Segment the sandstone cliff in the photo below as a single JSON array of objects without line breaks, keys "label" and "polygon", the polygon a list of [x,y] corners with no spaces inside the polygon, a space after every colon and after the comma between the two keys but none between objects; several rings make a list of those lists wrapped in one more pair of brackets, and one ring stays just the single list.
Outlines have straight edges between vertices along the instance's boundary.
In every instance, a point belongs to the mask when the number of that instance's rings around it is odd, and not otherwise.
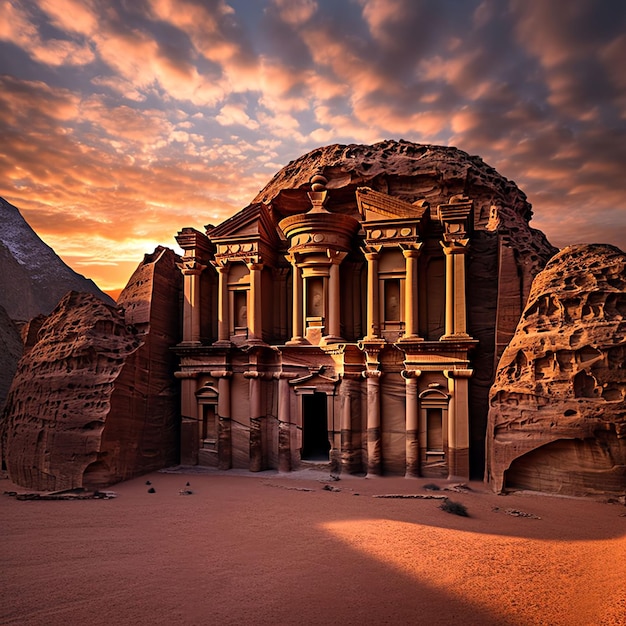
[{"label": "sandstone cliff", "polygon": [[488,433],[488,477],[496,490],[511,487],[578,495],[601,493],[624,494],[626,488],[626,256],[621,250],[606,245],[580,245],[566,248],[554,257],[534,281],[529,299],[513,339],[502,356],[491,393]]},{"label": "sandstone cliff", "polygon": [[77,273],[64,263],[49,246],[42,241],[24,219],[17,208],[0,197],[0,304],[13,320],[27,321],[38,314],[49,314],[65,294],[71,290],[95,294],[106,303],[113,304],[112,299],[101,291],[92,281]]},{"label": "sandstone cliff", "polygon": [[317,149],[288,164],[260,191],[253,201],[269,203],[277,221],[295,210],[306,211],[308,200],[304,194],[296,195],[290,189],[310,188],[310,178],[319,172],[329,180],[327,187],[333,199],[333,210],[342,211],[342,201],[346,211],[352,210],[356,187],[366,186],[410,202],[426,199],[430,204],[431,216],[435,222],[437,206],[447,202],[456,194],[468,195],[474,202],[474,232],[467,260],[467,280],[468,332],[481,342],[473,355],[475,370],[470,394],[472,468],[482,468],[484,463],[484,437],[487,423],[488,397],[498,359],[513,335],[534,277],[557,251],[540,231],[530,228],[531,208],[524,193],[480,158],[454,148],[388,140],[372,145],[332,145]]},{"label": "sandstone cliff", "polygon": [[158,248],[153,255],[147,255],[120,298],[120,308],[109,306],[93,295],[73,292],[66,295],[40,328],[37,341],[21,360],[10,391],[4,417],[4,451],[10,478],[21,486],[41,490],[56,490],[83,486],[98,488],[177,462],[178,447],[177,434],[178,397],[169,347],[178,342],[180,273],[175,266],[176,256],[170,249]]}]

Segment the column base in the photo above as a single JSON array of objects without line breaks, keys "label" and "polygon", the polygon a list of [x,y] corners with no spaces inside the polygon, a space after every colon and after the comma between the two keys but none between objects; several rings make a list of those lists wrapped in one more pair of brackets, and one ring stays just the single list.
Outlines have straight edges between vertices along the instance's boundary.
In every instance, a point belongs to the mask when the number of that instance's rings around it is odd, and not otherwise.
[{"label": "column base", "polygon": [[345,343],[345,339],[339,336],[329,335],[321,337],[320,345],[325,345],[339,343]]},{"label": "column base", "polygon": [[220,347],[229,348],[233,346],[232,342],[230,340],[222,339],[217,341],[212,344],[215,347]]},{"label": "column base", "polygon": [[440,341],[455,341],[460,340],[471,339],[470,335],[466,333],[455,333],[453,334],[447,334],[440,337]]},{"label": "column base", "polygon": [[413,334],[415,335],[404,335],[404,336],[400,338],[399,343],[408,342],[423,342],[425,338],[418,336],[420,335]]},{"label": "column base", "polygon": [[284,344],[287,345],[310,345],[310,343],[308,340],[301,336],[296,336],[291,339]]}]

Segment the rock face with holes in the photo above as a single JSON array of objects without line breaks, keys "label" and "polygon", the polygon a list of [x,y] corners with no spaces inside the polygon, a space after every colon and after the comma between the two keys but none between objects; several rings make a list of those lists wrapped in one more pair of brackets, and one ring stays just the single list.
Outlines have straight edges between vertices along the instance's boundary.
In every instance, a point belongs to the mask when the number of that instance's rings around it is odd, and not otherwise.
[{"label": "rock face with holes", "polygon": [[514,337],[502,356],[491,392],[487,444],[487,476],[495,489],[520,488],[573,495],[606,494],[624,494],[626,486],[626,254],[609,245],[579,245],[566,248],[554,257],[533,283],[529,299]]},{"label": "rock face with holes", "polygon": [[40,327],[37,340],[21,359],[7,401],[3,424],[4,453],[10,478],[19,485],[36,490],[56,490],[80,487],[99,488],[178,462],[177,422],[178,394],[169,347],[178,341],[180,273],[176,266],[177,257],[170,249],[158,248],[153,255],[146,256],[120,297],[120,307],[109,306],[92,294],[69,292]]}]

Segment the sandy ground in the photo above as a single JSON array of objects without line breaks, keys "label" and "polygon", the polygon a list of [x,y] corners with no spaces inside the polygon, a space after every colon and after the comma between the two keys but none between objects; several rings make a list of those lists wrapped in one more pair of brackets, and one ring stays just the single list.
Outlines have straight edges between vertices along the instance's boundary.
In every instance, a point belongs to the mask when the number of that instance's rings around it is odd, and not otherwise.
[{"label": "sandy ground", "polygon": [[[0,623],[25,625],[288,624],[550,624],[626,624],[626,506],[593,501],[522,494],[496,496],[475,482],[468,493],[424,491],[422,479],[348,477],[332,483],[327,475],[308,471],[286,476],[271,472],[253,475],[242,472],[210,473],[156,473],[112,487],[119,497],[108,500],[56,501],[20,501],[6,495],[0,495]],[[376,498],[388,494],[444,494],[466,506],[471,517],[459,517],[439,510],[440,499]],[[537,517],[514,516],[505,511],[514,509]],[[13,488],[7,479],[1,481],[2,492]],[[192,495],[180,495],[189,481]],[[148,479],[156,493],[148,493]]]}]

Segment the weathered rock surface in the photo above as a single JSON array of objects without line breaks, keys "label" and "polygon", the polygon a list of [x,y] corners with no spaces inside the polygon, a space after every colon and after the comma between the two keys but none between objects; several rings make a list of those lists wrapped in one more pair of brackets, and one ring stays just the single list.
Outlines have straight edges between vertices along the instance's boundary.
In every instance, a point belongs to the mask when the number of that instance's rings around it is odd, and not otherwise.
[{"label": "weathered rock surface", "polygon": [[99,289],[92,281],[77,273],[64,263],[50,247],[42,241],[24,219],[16,207],[0,198],[0,304],[12,320],[26,321],[38,314],[49,314],[67,292],[71,290],[95,294],[106,303],[113,304],[113,300]]},{"label": "weathered rock surface", "polygon": [[579,245],[566,248],[554,257],[534,281],[529,299],[513,339],[502,356],[490,397],[487,472],[494,489],[521,488],[573,495],[602,494],[624,494],[626,486],[626,254],[609,245]]},{"label": "weathered rock surface", "polygon": [[120,308],[109,306],[93,295],[73,292],[66,295],[40,328],[37,341],[21,360],[8,397],[4,420],[4,449],[10,478],[22,486],[39,490],[57,490],[77,487],[100,488],[177,462],[178,448],[177,420],[178,398],[169,347],[178,341],[178,310],[181,276],[175,265],[176,255],[170,250],[158,248],[153,255],[147,255],[120,298]]},{"label": "weathered rock surface", "polygon": [[345,198],[346,211],[352,210],[355,188],[365,186],[410,202],[426,199],[430,203],[431,219],[436,222],[437,205],[447,203],[454,194],[469,196],[474,202],[474,231],[467,260],[467,331],[481,342],[473,354],[474,375],[470,382],[471,446],[471,467],[484,467],[484,445],[487,420],[489,391],[499,357],[513,335],[529,293],[533,278],[557,251],[540,231],[530,228],[531,208],[524,193],[480,158],[454,148],[388,140],[372,145],[331,145],[317,149],[288,164],[260,191],[253,202],[271,202],[276,222],[296,211],[305,211],[309,208],[306,194],[294,195],[293,189],[310,189],[310,178],[319,172],[328,179],[327,188],[333,199],[333,211],[341,211],[341,201]]}]

